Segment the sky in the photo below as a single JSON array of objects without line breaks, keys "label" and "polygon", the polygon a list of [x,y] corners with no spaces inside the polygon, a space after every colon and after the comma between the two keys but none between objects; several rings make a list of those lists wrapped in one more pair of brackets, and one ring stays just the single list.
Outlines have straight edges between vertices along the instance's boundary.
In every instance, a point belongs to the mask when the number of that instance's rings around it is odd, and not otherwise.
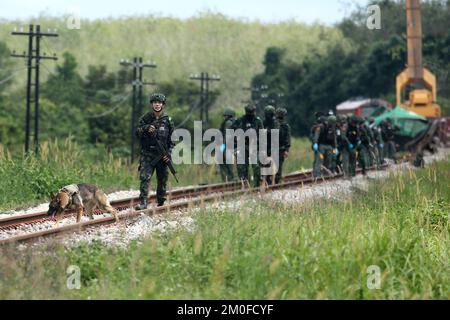
[{"label": "sky", "polygon": [[277,22],[285,20],[292,20],[308,23],[319,22],[331,25],[338,22],[350,12],[349,8],[359,5],[366,5],[368,0],[157,0],[128,0],[124,1],[112,0],[1,0],[0,9],[0,18],[11,20],[19,19],[23,20],[44,13],[54,16],[77,13],[82,19],[92,19],[135,15],[156,14],[181,18],[189,18],[201,12],[209,11],[222,13],[229,17],[253,20],[259,20],[263,22]]}]

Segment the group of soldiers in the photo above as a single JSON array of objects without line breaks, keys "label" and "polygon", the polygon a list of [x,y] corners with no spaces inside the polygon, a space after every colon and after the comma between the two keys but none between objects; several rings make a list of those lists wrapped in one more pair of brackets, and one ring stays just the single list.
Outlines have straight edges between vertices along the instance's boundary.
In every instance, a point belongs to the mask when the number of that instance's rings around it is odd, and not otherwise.
[{"label": "group of soldiers", "polygon": [[[223,113],[224,118],[220,127],[223,137],[225,137],[227,129],[237,130],[241,128],[244,132],[250,129],[254,129],[257,134],[264,128],[267,133],[267,144],[264,151],[265,156],[272,157],[271,138],[272,130],[278,130],[279,136],[279,140],[277,145],[279,158],[277,170],[273,175],[261,175],[261,166],[268,166],[268,164],[262,164],[259,160],[255,163],[250,162],[250,141],[245,140],[245,154],[244,163],[239,163],[236,165],[237,169],[237,176],[234,172],[234,164],[227,163],[226,158],[227,153],[231,153],[235,154],[240,151],[235,148],[235,145],[230,146],[227,144],[223,146],[222,150],[223,164],[218,165],[223,181],[231,181],[240,180],[246,182],[253,180],[253,187],[259,187],[263,180],[268,184],[278,184],[281,180],[284,161],[289,155],[291,136],[290,127],[286,120],[287,112],[285,108],[276,108],[270,105],[264,107],[264,120],[256,115],[256,106],[253,104],[248,104],[245,108],[245,114],[241,117],[236,119],[235,111],[230,108],[226,108]],[[259,141],[256,141],[258,148],[261,147]],[[252,171],[252,175],[250,177],[250,167]]]},{"label": "group of soldiers", "polygon": [[[139,167],[140,187],[140,204],[135,208],[142,211],[148,207],[148,195],[151,176],[156,170],[157,182],[156,198],[158,206],[163,206],[166,200],[166,189],[168,177],[168,169],[173,170],[171,155],[174,144],[171,139],[174,128],[173,120],[165,113],[166,97],[160,93],[150,95],[150,104],[151,110],[141,117],[136,129],[136,135],[141,141],[141,150]],[[235,120],[235,111],[230,108],[225,109],[223,122],[220,129],[225,140],[227,129],[246,131],[253,128],[257,134],[262,129],[267,129],[268,137],[267,141],[271,141],[270,135],[272,129],[279,129],[279,162],[276,174],[272,177],[261,176],[259,158],[256,164],[250,162],[250,141],[245,140],[245,152],[244,163],[237,163],[237,179],[234,173],[234,159],[231,164],[225,159],[227,152],[231,152],[233,160],[239,151],[233,143],[231,147],[225,144],[221,150],[224,161],[220,166],[221,175],[224,181],[233,181],[238,179],[248,183],[253,179],[253,186],[258,187],[263,179],[270,184],[280,182],[282,175],[282,169],[284,161],[288,156],[290,147],[290,128],[286,121],[287,110],[283,108],[276,109],[271,106],[267,106],[264,111],[264,121],[256,115],[256,105],[250,104],[245,107],[245,115]],[[271,157],[271,150],[269,142],[266,152],[266,156]],[[250,166],[252,170],[252,179],[249,178]],[[259,141],[255,143],[259,146]]]},{"label": "group of soldiers", "polygon": [[[385,158],[396,160],[396,148],[394,140],[395,133],[399,128],[393,125],[390,119],[383,120],[379,125],[375,125],[373,118],[362,118],[355,115],[345,116],[341,115],[335,116],[331,111],[328,115],[321,113],[315,113],[316,120],[311,129],[310,137],[314,154],[313,175],[320,178],[324,172],[328,174],[342,173],[349,177],[355,176],[357,162],[365,175],[367,167],[375,166],[379,167],[385,162]],[[249,139],[244,140],[244,151],[236,147],[236,143],[225,143],[220,148],[223,164],[219,165],[220,171],[223,181],[235,181],[240,180],[249,184],[251,180],[254,187],[259,187],[263,181],[269,185],[280,183],[282,177],[283,165],[289,154],[291,139],[290,127],[287,121],[287,110],[283,108],[276,108],[270,105],[265,107],[263,119],[256,115],[256,105],[248,104],[245,108],[245,114],[237,119],[233,109],[227,107],[223,113],[223,121],[220,128],[224,141],[227,134],[227,129],[248,131],[253,128],[256,133],[256,142]],[[149,186],[151,177],[156,170],[157,177],[157,206],[163,206],[166,199],[166,188],[168,177],[168,168],[174,173],[171,158],[171,152],[174,145],[171,139],[174,129],[174,125],[171,119],[164,111],[166,103],[166,98],[162,93],[151,94],[150,101],[151,110],[141,117],[135,133],[141,139],[141,153],[139,169],[140,175],[140,204],[137,209],[142,210],[147,208]],[[278,164],[272,174],[261,174],[261,167],[272,167],[274,161],[262,163],[259,157],[253,162],[250,156],[251,143],[256,144],[258,154],[264,154],[266,160],[276,157],[271,153],[274,151],[271,136],[274,132],[278,132],[278,141],[275,145],[278,156]],[[261,144],[259,134],[261,130],[267,133],[267,145]],[[239,153],[244,152],[244,161],[236,161]],[[236,162],[237,176],[234,170]]]},{"label": "group of soldiers", "polygon": [[315,114],[316,120],[311,129],[310,137],[314,153],[313,174],[316,177],[321,177],[323,173],[330,174],[342,173],[348,177],[352,177],[356,175],[356,167],[358,163],[364,175],[368,167],[375,166],[379,167],[385,162],[385,158],[389,158],[396,162],[396,146],[394,140],[395,132],[399,130],[398,126],[393,125],[392,121],[388,118],[381,121],[380,125],[375,125],[373,117],[364,118],[354,115],[345,116],[341,115],[336,116],[331,112],[327,115],[319,112]]}]

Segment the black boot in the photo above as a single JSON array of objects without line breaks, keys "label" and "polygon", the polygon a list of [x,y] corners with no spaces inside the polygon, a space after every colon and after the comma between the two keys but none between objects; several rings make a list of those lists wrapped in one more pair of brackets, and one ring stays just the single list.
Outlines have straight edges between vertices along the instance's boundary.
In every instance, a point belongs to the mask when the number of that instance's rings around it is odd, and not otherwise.
[{"label": "black boot", "polygon": [[135,209],[135,210],[139,210],[138,211],[147,209],[148,203],[147,199],[142,199],[140,205],[136,206]]},{"label": "black boot", "polygon": [[164,206],[164,202],[166,202],[164,200],[160,201],[162,200],[158,200],[158,202],[157,206],[160,207]]}]

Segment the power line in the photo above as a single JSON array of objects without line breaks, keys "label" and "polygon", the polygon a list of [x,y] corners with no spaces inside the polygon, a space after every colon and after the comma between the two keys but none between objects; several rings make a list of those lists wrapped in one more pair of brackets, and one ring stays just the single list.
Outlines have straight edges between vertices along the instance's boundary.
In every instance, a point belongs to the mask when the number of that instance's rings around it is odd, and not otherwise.
[{"label": "power line", "polygon": [[201,101],[198,101],[196,104],[191,107],[191,109],[186,117],[176,128],[177,129],[181,127],[189,120],[196,109],[201,105]]},{"label": "power line", "polygon": [[27,68],[26,67],[22,67],[24,68],[19,69],[14,72],[14,71],[7,77],[2,80],[0,80],[0,85],[7,82],[14,77],[21,71],[22,71]]},{"label": "power line", "polygon": [[117,104],[108,110],[100,114],[92,116],[85,116],[85,118],[100,118],[108,115],[112,113],[116,110],[129,98],[130,94],[129,94],[125,96],[124,96],[122,100]]}]

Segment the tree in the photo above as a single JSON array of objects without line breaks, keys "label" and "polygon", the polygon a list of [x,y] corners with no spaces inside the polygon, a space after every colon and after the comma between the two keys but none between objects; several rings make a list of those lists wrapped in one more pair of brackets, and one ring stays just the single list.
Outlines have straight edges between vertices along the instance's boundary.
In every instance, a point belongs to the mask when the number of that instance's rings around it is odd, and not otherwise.
[{"label": "tree", "polygon": [[65,104],[76,107],[82,110],[85,103],[84,96],[83,81],[77,71],[77,63],[75,57],[66,51],[63,55],[63,64],[57,66],[56,73],[50,75],[42,90],[43,96],[56,104]]}]

